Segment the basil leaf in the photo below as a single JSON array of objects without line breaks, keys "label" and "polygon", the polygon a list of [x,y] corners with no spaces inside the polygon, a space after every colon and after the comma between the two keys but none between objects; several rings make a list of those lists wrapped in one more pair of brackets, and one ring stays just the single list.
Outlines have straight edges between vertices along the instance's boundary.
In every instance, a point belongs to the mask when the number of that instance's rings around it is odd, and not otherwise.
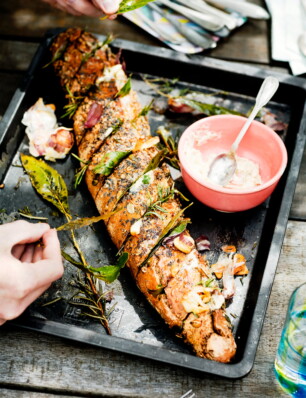
[{"label": "basil leaf", "polygon": [[93,170],[95,174],[101,174],[99,175],[109,176],[112,172],[115,167],[120,163],[120,161],[126,157],[131,154],[131,151],[116,151],[114,152],[109,152],[104,155],[103,156],[101,162],[96,166],[95,166]]},{"label": "basil leaf", "polygon": [[62,213],[66,215],[70,213],[68,202],[68,190],[65,182],[62,176],[54,169],[45,162],[43,160],[39,160],[31,156],[21,154],[21,161],[24,168],[30,178],[31,183],[38,193],[46,200],[50,202]]},{"label": "basil leaf", "polygon": [[185,220],[176,227],[172,230],[168,236],[169,237],[176,235],[178,235],[185,231],[186,228],[188,223],[190,222],[186,220]]},{"label": "basil leaf", "polygon": [[127,81],[124,85],[118,92],[115,97],[115,98],[122,97],[126,96],[130,92],[131,88],[131,77],[129,77]]},{"label": "basil leaf", "polygon": [[128,260],[129,255],[127,254],[129,253],[124,252],[120,257],[116,265],[113,265],[105,266],[97,268],[89,266],[88,269],[96,278],[101,279],[107,283],[111,283],[119,277],[120,271],[125,265]]},{"label": "basil leaf", "polygon": [[144,6],[150,2],[155,1],[153,0],[123,0],[120,4],[119,8],[116,14],[119,14],[131,11]]},{"label": "basil leaf", "polygon": [[184,97],[179,97],[179,100],[185,104],[198,111],[208,116],[226,114],[230,114],[243,116],[244,115],[240,113],[230,109],[215,105],[211,104],[204,103]]},{"label": "basil leaf", "polygon": [[146,185],[150,183],[150,175],[146,174],[143,176],[142,183],[145,184],[146,184]]}]

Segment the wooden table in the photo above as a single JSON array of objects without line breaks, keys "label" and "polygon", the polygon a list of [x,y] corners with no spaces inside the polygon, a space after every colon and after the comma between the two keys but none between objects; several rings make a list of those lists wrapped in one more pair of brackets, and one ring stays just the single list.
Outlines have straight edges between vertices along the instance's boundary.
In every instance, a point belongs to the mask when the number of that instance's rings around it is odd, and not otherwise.
[{"label": "wooden table", "polygon": [[[149,359],[142,359],[104,349],[100,349],[54,337],[24,330],[8,325],[0,328],[0,397],[29,397],[38,398],[56,396],[161,397],[178,398],[191,389],[199,397],[245,397],[285,397],[278,387],[273,374],[273,363],[284,319],[289,297],[293,289],[305,280],[306,236],[306,204],[304,197],[306,182],[306,159],[305,155],[297,187],[275,280],[254,367],[251,373],[241,380],[230,381],[221,378],[199,375],[183,369],[159,363]],[[103,34],[113,32],[119,37],[157,46],[162,44],[121,18],[114,21],[101,21],[83,17],[73,17],[53,9],[38,0],[27,2],[20,0],[11,0],[0,4],[0,79],[1,83],[0,116],[4,112],[44,33],[50,27],[85,26],[92,31]],[[285,73],[289,73],[286,65],[272,65],[269,55],[269,22],[250,20],[247,24],[207,55],[211,57],[250,63],[266,68],[272,67]],[[259,0],[254,2],[258,4],[264,4]]]}]

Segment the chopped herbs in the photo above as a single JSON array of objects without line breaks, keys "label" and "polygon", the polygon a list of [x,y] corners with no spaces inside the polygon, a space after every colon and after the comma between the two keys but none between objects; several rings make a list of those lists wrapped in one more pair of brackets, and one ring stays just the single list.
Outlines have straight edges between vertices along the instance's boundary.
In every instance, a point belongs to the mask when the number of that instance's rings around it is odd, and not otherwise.
[{"label": "chopped herbs", "polygon": [[151,179],[149,174],[145,174],[143,177],[142,182],[144,184],[149,184]]}]

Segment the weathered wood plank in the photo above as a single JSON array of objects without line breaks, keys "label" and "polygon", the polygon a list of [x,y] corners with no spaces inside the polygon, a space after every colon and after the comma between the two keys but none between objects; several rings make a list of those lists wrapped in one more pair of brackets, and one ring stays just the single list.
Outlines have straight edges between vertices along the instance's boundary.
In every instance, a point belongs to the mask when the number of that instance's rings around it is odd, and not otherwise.
[{"label": "weathered wood plank", "polygon": [[306,255],[306,223],[290,220],[271,296],[267,314],[253,370],[249,375],[241,380],[227,380],[220,378],[200,375],[193,372],[162,364],[149,359],[142,359],[103,349],[98,349],[81,344],[33,332],[20,330],[10,327],[0,329],[0,381],[7,386],[32,387],[39,391],[53,391],[60,394],[66,393],[111,397],[161,397],[178,398],[191,388],[198,398],[203,397],[225,398],[277,397],[287,397],[279,389],[273,374],[273,363],[284,319],[289,297],[294,288],[306,280],[304,259]]},{"label": "weathered wood plank", "polygon": [[[45,393],[30,391],[12,390],[10,389],[0,388],[0,394],[1,398],[51,398],[55,396],[54,394]],[[69,397],[66,395],[56,395],[57,398],[64,398]],[[73,398],[77,396],[75,396],[69,395],[70,398]]]},{"label": "weathered wood plank", "polygon": [[208,55],[214,58],[218,58],[228,60],[233,60],[246,62],[250,62],[258,64],[269,64],[270,60],[269,53],[269,39],[267,21],[250,20],[237,31],[235,31],[226,39],[221,41],[215,49],[211,51]]},{"label": "weathered wood plank", "polygon": [[5,71],[19,71],[24,73],[28,68],[35,53],[40,43],[32,42],[28,42],[16,40],[0,40],[0,70]]}]

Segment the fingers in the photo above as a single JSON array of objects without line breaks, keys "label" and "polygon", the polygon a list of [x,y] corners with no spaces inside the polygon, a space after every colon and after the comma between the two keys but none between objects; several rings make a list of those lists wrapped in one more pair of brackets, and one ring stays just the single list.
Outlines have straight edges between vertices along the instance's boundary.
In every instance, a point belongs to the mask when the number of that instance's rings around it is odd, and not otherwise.
[{"label": "fingers", "polygon": [[89,1],[87,0],[64,0],[67,4],[67,5],[75,10],[81,14],[86,15],[92,17],[100,17],[104,14],[103,13],[100,7],[97,7]]},{"label": "fingers", "polygon": [[63,265],[62,260],[59,240],[58,239],[56,230],[51,229],[43,237],[43,247],[40,248],[36,248],[36,250],[33,254],[33,258],[32,262],[27,264],[27,268],[28,284],[31,286],[35,286],[35,288],[39,288],[60,278],[63,274]]},{"label": "fingers", "polygon": [[41,261],[43,258],[43,247],[40,245],[36,245],[35,248],[33,255],[32,263],[33,262]]},{"label": "fingers", "polygon": [[18,244],[14,246],[13,247],[11,253],[16,259],[20,260],[21,257],[25,249],[25,244]]},{"label": "fingers", "polygon": [[43,0],[44,2],[49,4],[54,7],[62,11],[67,12],[70,14],[78,16],[81,15],[80,13],[75,10],[71,7],[66,4],[65,0]]},{"label": "fingers", "polygon": [[[42,245],[38,244],[28,244],[30,245],[23,244],[16,244],[12,249],[12,254],[16,259],[21,261],[22,262],[35,262],[39,261],[43,259],[43,249]],[[25,257],[25,250],[29,251],[28,246],[29,246],[33,245],[32,250],[32,257],[30,256]]]},{"label": "fingers", "polygon": [[46,285],[31,291],[29,294],[23,297],[19,298],[13,297],[15,296],[10,297],[6,297],[2,299],[0,311],[0,326],[6,322],[7,320],[11,320],[16,318],[22,314],[29,305],[33,302],[47,290],[50,286],[50,284],[46,284]]},{"label": "fingers", "polygon": [[22,314],[27,307],[31,304],[39,297],[49,288],[51,284],[47,284],[33,291],[21,301],[17,309],[17,313],[19,313],[13,318],[17,317]]},{"label": "fingers", "polygon": [[0,232],[0,242],[3,242],[1,246],[2,246],[4,250],[8,250],[11,252],[13,246],[17,244],[32,243],[38,241],[50,228],[49,224],[43,223],[31,223],[21,220],[13,222],[2,225]]},{"label": "fingers", "polygon": [[62,262],[61,252],[60,247],[60,243],[55,229],[50,229],[43,237],[43,243],[44,245],[42,254],[43,254],[42,258],[46,260],[49,260],[57,262]]},{"label": "fingers", "polygon": [[102,10],[105,14],[110,15],[115,14],[117,11],[119,7],[121,0],[92,0],[94,5],[98,8]]},{"label": "fingers", "polygon": [[29,263],[33,261],[33,256],[35,248],[35,245],[33,244],[29,244],[27,245],[26,246],[24,252],[23,251],[21,258],[20,256],[20,261],[23,262],[29,262]]},{"label": "fingers", "polygon": [[[20,315],[25,309],[30,304],[40,296],[50,285],[54,281],[63,275],[63,267],[60,246],[56,230],[51,230],[48,224],[33,224],[21,221],[3,225],[0,229],[0,326],[7,320],[12,319]],[[43,244],[39,245],[35,242],[41,237]]]}]

